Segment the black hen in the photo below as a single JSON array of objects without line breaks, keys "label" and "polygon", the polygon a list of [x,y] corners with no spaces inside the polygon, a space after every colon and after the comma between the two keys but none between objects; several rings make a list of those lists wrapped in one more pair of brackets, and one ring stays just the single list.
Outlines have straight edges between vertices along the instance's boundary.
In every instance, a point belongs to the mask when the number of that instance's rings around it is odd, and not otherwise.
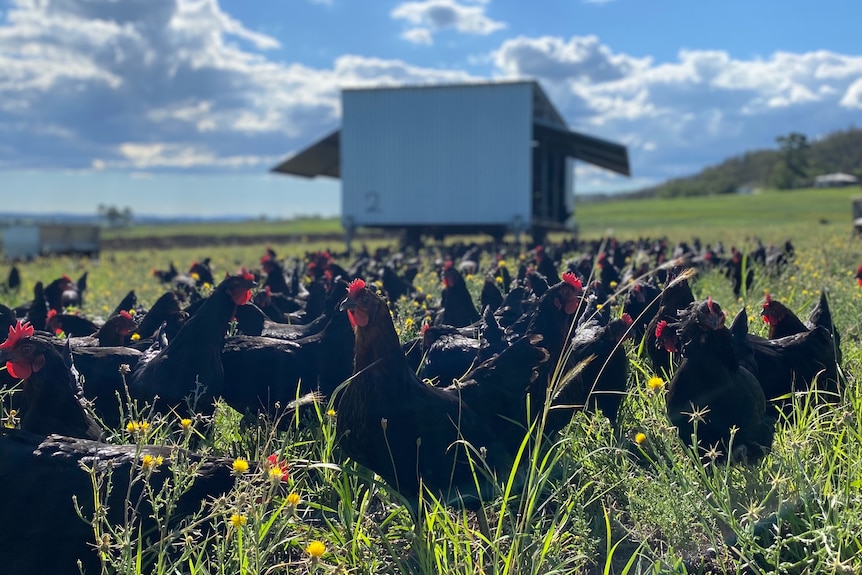
[{"label": "black hen", "polygon": [[[678,312],[686,308],[695,300],[687,280],[693,272],[683,272],[668,282],[662,292],[658,311],[646,328],[646,341],[644,346],[650,358],[655,373],[661,375],[669,375],[671,370],[671,356],[672,350],[657,339],[657,334],[663,331],[658,329],[660,325],[672,324],[676,321]],[[677,339],[669,330],[665,336],[672,339]],[[669,272],[668,277],[672,277]]]},{"label": "black hen", "polygon": [[49,307],[46,300],[42,282],[37,282],[34,287],[34,298],[26,312],[26,320],[37,330],[45,330],[46,327],[47,317]]},{"label": "black hen", "polygon": [[668,415],[672,424],[677,426],[681,440],[691,446],[696,421],[698,448],[701,453],[712,459],[722,459],[728,455],[731,442],[731,429],[736,428],[732,446],[734,459],[755,460],[764,456],[772,446],[775,418],[767,410],[766,398],[759,382],[749,369],[741,365],[731,332],[725,325],[725,315],[718,304],[710,300],[693,302],[681,313],[678,331],[682,346],[683,359],[669,384],[666,399]]},{"label": "black hen", "polygon": [[611,320],[606,326],[594,319],[579,326],[572,342],[571,352],[567,358],[567,365],[571,368],[576,368],[580,362],[588,362],[574,374],[571,383],[566,384],[565,391],[556,395],[552,400],[553,409],[549,412],[547,430],[552,431],[562,428],[571,418],[571,411],[562,406],[572,406],[576,409],[584,408],[592,412],[599,409],[609,420],[616,430],[619,408],[627,390],[628,362],[623,342],[630,334],[631,318],[626,313],[621,318]]},{"label": "black hen", "polygon": [[70,368],[71,364],[55,348],[55,339],[47,335],[35,335],[32,326],[19,321],[15,327],[9,328],[8,338],[0,345],[0,352],[10,376],[23,380],[23,390],[20,398],[15,398],[19,409],[22,429],[31,433],[45,435],[55,433],[87,439],[100,440],[103,432],[80,403],[77,396],[80,392],[79,385]]},{"label": "black hen", "polygon": [[817,326],[794,334],[774,339],[766,339],[747,333],[747,317],[743,309],[734,321],[734,326],[739,323],[739,327],[733,331],[738,350],[743,345],[750,350],[750,360],[754,364],[757,376],[767,399],[774,402],[783,410],[788,413],[791,406],[790,394],[810,389],[813,383],[821,377],[820,390],[831,392],[830,400],[836,399],[838,390],[838,364],[836,363],[834,341],[831,334],[826,328]]},{"label": "black hen", "polygon": [[442,293],[441,303],[442,309],[438,314],[435,321],[435,325],[450,325],[456,327],[463,327],[477,322],[480,318],[479,314],[473,302],[465,281],[460,272],[451,265],[447,265],[443,272],[443,281],[445,286]]},{"label": "black hen", "polygon": [[[111,492],[99,502],[105,521],[118,528],[126,525],[128,506],[137,507],[137,515],[128,525],[134,534],[142,534],[142,568],[146,573],[157,558],[149,547],[167,529],[178,529],[182,521],[203,509],[206,515],[209,502],[231,490],[235,481],[231,468],[231,460],[202,457],[184,450],[167,447],[128,445],[117,446],[56,435],[45,436],[5,428],[0,433],[0,488],[4,495],[4,503],[0,512],[3,542],[0,546],[0,558],[5,572],[19,574],[66,573],[104,573],[96,546],[93,527],[81,519],[77,509],[88,520],[96,516],[92,478],[84,467],[94,467],[97,473],[110,475]],[[168,521],[159,524],[153,519],[149,494],[158,494],[172,475],[169,469],[171,463],[195,470],[184,493],[178,499]],[[150,473],[143,473],[141,469],[144,456],[160,464]],[[210,530],[205,522],[198,527],[206,535]]]},{"label": "black hen", "polygon": [[[241,336],[228,338],[222,354],[225,377],[223,397],[230,406],[242,413],[264,412],[274,417],[280,414],[311,403],[312,399],[327,400],[334,390],[351,375],[353,366],[354,333],[347,317],[342,313],[328,315],[325,323],[319,332],[293,341],[288,341],[269,338]],[[333,287],[334,295],[346,296],[346,283],[338,279]]]},{"label": "black hen", "polygon": [[481,455],[492,470],[507,474],[520,442],[511,427],[528,427],[525,409],[527,390],[538,366],[547,359],[547,353],[525,338],[469,374],[463,384],[443,389],[423,384],[408,366],[385,301],[366,288],[364,282],[358,280],[352,283],[343,304],[356,328],[354,376],[339,397],[337,429],[341,448],[355,461],[381,475],[388,484],[413,503],[420,495],[420,485],[449,502],[472,500],[476,497],[476,478],[478,474],[481,495],[491,490],[491,485],[469,463],[467,441],[476,451],[474,461],[478,463]]},{"label": "black hen", "polygon": [[419,378],[433,380],[437,386],[447,387],[452,384],[453,380],[462,378],[474,364],[482,343],[477,339],[465,336],[458,329],[451,326],[425,326],[422,332],[422,338],[423,360],[419,374]]},{"label": "black hen", "polygon": [[129,390],[132,398],[152,401],[158,410],[165,414],[175,409],[178,414],[188,413],[186,409],[186,398],[195,393],[197,383],[202,387],[198,409],[205,413],[211,413],[213,399],[221,394],[224,382],[224,374],[221,357],[229,322],[234,315],[236,306],[246,304],[251,298],[251,288],[256,285],[251,274],[229,276],[222,282],[194,315],[187,321],[165,349],[148,361],[140,361],[130,379]]}]

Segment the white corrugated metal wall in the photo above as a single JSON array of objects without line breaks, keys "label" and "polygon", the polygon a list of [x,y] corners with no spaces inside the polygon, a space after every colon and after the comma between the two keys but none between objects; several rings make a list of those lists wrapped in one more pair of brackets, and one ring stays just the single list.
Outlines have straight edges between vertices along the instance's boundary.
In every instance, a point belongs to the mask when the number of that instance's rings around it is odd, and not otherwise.
[{"label": "white corrugated metal wall", "polygon": [[341,136],[342,213],[346,224],[362,225],[511,224],[518,218],[525,225],[529,224],[531,211],[531,157],[533,85],[529,83],[360,90],[344,90],[343,95],[343,122]]}]

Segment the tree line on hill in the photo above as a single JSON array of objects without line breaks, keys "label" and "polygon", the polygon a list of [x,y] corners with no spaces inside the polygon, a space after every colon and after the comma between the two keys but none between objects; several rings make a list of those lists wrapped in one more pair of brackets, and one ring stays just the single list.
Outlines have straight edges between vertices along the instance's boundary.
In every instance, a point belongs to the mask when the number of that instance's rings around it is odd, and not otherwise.
[{"label": "tree line on hill", "polygon": [[728,159],[720,164],[706,168],[696,175],[673,179],[659,185],[625,194],[629,197],[674,197],[736,193],[740,188],[765,187],[786,190],[811,186],[816,175],[839,172],[855,175],[862,180],[862,129],[851,128],[844,131],[838,131],[818,140],[811,141],[803,134],[795,132],[777,137],[778,149],[751,151]]}]

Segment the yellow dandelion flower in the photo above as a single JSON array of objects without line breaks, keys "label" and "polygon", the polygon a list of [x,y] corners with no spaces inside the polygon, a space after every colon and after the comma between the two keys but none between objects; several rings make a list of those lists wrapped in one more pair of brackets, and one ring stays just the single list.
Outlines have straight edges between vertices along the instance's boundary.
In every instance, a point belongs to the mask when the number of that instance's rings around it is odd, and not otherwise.
[{"label": "yellow dandelion flower", "polygon": [[406,318],[404,322],[405,328],[409,329],[413,326],[414,320],[411,318]]},{"label": "yellow dandelion flower", "polygon": [[500,276],[496,276],[495,280],[497,284],[503,285],[503,278]]},{"label": "yellow dandelion flower", "polygon": [[131,421],[127,424],[126,428],[129,433],[133,433],[133,432],[137,431],[138,427],[136,422]]},{"label": "yellow dandelion flower", "polygon": [[197,282],[200,278],[199,274],[195,273],[190,274],[192,279],[193,279]]},{"label": "yellow dandelion flower", "polygon": [[331,408],[327,410],[326,415],[330,417],[335,417],[336,415],[336,411],[333,409]]},{"label": "yellow dandelion flower", "polygon": [[212,284],[208,283],[210,282],[205,282],[202,287],[203,287],[204,290],[207,290],[212,289]]},{"label": "yellow dandelion flower", "polygon": [[647,438],[646,434],[642,432],[638,432],[634,437],[634,441],[639,445],[643,444],[646,440]]},{"label": "yellow dandelion flower", "polygon": [[649,390],[654,392],[660,390],[664,385],[663,379],[657,376],[652,376],[647,382],[647,386]]},{"label": "yellow dandelion flower", "polygon": [[326,551],[326,547],[324,543],[320,541],[310,541],[305,550],[314,560],[316,560],[323,556]]},{"label": "yellow dandelion flower", "polygon": [[128,312],[131,316],[134,316],[136,314],[136,310],[134,309],[129,309]]},{"label": "yellow dandelion flower", "polygon": [[237,513],[231,514],[230,521],[231,524],[234,528],[239,529],[247,523],[247,518],[243,515]]},{"label": "yellow dandelion flower", "polygon": [[248,471],[249,467],[248,461],[243,458],[238,458],[233,461],[232,466],[233,472],[238,475],[242,474]]},{"label": "yellow dandelion flower", "polygon": [[163,456],[153,456],[149,454],[144,454],[142,457],[141,464],[143,469],[148,470],[157,467],[163,463]]},{"label": "yellow dandelion flower", "polygon": [[192,420],[189,418],[184,418],[179,420],[179,425],[182,430],[186,432],[190,430],[192,425]]},{"label": "yellow dandelion flower", "polygon": [[141,339],[141,335],[138,333],[133,333],[130,339],[133,341],[137,341]]},{"label": "yellow dandelion flower", "polygon": [[285,474],[283,470],[282,470],[280,466],[276,465],[276,466],[269,468],[269,477],[271,481],[277,482],[282,481],[282,479]]},{"label": "yellow dandelion flower", "polygon": [[609,282],[609,286],[611,289],[615,289],[618,285],[618,282],[614,281]]},{"label": "yellow dandelion flower", "polygon": [[300,501],[300,497],[298,493],[292,492],[292,493],[288,494],[287,499],[288,504],[294,507],[298,505]]}]

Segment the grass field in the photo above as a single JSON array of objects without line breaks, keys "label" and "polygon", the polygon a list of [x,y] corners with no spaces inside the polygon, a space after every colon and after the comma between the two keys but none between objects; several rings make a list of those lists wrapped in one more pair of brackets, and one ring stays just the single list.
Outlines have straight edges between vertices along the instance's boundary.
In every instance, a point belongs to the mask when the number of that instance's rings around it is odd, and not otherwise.
[{"label": "grass field", "polygon": [[[760,193],[743,196],[736,195],[710,196],[695,198],[654,199],[576,204],[576,216],[580,233],[586,236],[605,235],[609,230],[620,236],[691,234],[700,234],[709,241],[713,234],[738,233],[756,233],[770,238],[786,235],[791,226],[801,229],[832,225],[849,229],[851,197],[862,195],[862,187],[831,189],[811,189],[788,191],[767,190]],[[301,218],[294,220],[262,220],[220,223],[145,225],[121,229],[106,229],[104,239],[184,237],[204,236],[209,237],[253,237],[295,235],[320,235],[343,234],[339,218]]]},{"label": "grass field", "polygon": [[[578,205],[578,220],[583,237],[598,237],[612,229],[621,239],[660,234],[673,241],[697,237],[747,247],[756,235],[771,243],[791,239],[798,249],[794,265],[779,277],[767,278],[759,269],[753,288],[736,301],[724,276],[709,272],[694,279],[697,297],[713,296],[731,316],[743,306],[755,320],[765,289],[803,317],[822,289],[828,289],[833,314],[842,338],[847,385],[840,403],[823,409],[797,397],[797,419],[780,426],[771,455],[752,466],[703,465],[697,456],[682,446],[664,411],[663,389],[653,390],[646,383],[654,375],[635,347],[629,345],[630,380],[621,418],[622,438],[615,437],[606,419],[580,414],[541,458],[530,461],[524,494],[497,497],[478,513],[449,510],[433,502],[422,510],[418,523],[385,486],[339,455],[332,416],[322,409],[317,424],[279,433],[266,424],[240,432],[235,414],[221,408],[216,434],[202,445],[212,453],[261,461],[278,450],[290,464],[290,481],[274,490],[249,477],[238,477],[236,489],[212,510],[217,532],[207,540],[179,529],[142,554],[160,559],[159,574],[382,573],[544,574],[557,573],[862,573],[862,349],[862,293],[853,276],[862,258],[862,240],[850,237],[850,197],[862,193],[859,188],[672,200],[652,200]],[[34,281],[90,271],[90,290],[82,312],[105,315],[130,288],[136,290],[142,303],[150,305],[163,290],[149,272],[174,260],[180,268],[209,255],[217,278],[241,265],[256,266],[265,244],[172,250],[108,251],[98,262],[69,258],[48,258],[22,265],[23,292],[0,300],[11,306],[29,299]],[[104,573],[138,573],[135,530],[113,530]],[[110,441],[183,444],[175,420],[154,420],[148,435],[118,431]],[[409,303],[401,302],[395,322],[404,340],[416,332]],[[626,446],[640,433],[651,461],[639,464],[627,454]],[[415,281],[428,294],[439,294],[439,278],[426,266]],[[282,256],[335,245],[272,245]],[[481,273],[468,279],[475,296],[482,287]],[[189,471],[174,467],[162,470],[182,481]],[[169,514],[171,493],[155,513]],[[764,334],[763,324],[752,320],[750,331]]]},{"label": "grass field", "polygon": [[174,236],[206,236],[210,237],[233,236],[261,236],[341,234],[343,230],[338,218],[301,218],[293,220],[255,220],[232,222],[181,224],[137,225],[127,228],[106,229],[103,236],[107,240],[121,238],[160,238]]},{"label": "grass field", "polygon": [[653,236],[682,234],[699,235],[706,241],[717,239],[727,240],[727,234],[742,235],[758,235],[770,239],[802,235],[800,231],[824,226],[849,235],[851,227],[851,197],[862,195],[862,187],[782,191],[768,190],[757,194],[710,196],[694,198],[655,199],[577,204],[576,217],[581,233],[586,236],[603,235],[609,230],[628,237],[643,235]]}]

